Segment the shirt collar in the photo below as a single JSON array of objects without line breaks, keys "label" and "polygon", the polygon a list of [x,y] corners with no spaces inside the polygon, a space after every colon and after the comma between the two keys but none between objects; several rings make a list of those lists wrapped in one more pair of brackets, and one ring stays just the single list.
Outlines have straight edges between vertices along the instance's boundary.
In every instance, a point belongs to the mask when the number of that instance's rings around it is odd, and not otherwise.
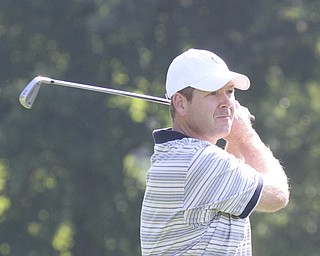
[{"label": "shirt collar", "polygon": [[176,140],[180,140],[184,138],[189,138],[189,137],[179,132],[171,130],[173,129],[171,128],[165,128],[167,129],[163,129],[155,130],[153,133],[153,138],[155,143],[158,144],[164,143],[170,141]]}]

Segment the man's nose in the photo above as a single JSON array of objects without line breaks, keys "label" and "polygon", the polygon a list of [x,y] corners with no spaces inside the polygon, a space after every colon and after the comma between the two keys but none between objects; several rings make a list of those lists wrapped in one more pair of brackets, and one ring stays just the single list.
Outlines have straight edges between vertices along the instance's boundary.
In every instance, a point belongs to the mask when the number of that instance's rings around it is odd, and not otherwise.
[{"label": "man's nose", "polygon": [[220,104],[220,108],[229,108],[233,105],[233,101],[232,97],[229,97],[231,96],[227,94],[223,94],[222,96],[221,94]]}]

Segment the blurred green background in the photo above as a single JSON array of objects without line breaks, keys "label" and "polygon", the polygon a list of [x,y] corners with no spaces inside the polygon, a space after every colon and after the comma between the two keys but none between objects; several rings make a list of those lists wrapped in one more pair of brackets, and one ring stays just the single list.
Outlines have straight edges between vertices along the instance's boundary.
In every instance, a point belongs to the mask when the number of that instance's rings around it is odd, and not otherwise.
[{"label": "blurred green background", "polygon": [[251,78],[252,88],[247,92],[237,92],[237,97],[256,117],[255,128],[285,166],[292,187],[291,200],[287,208],[272,214],[256,213],[252,214],[253,250],[255,256],[300,255],[314,256],[320,253],[320,206],[319,167],[320,145],[319,137],[320,117],[320,2],[315,0],[252,1],[248,0],[213,1],[209,0],[143,0],[139,1],[121,0],[55,0],[1,0],[0,5],[0,237],[0,255],[25,256],[92,256],[140,256],[139,231],[139,217],[149,159],[153,151],[152,130],[170,125],[168,107],[138,100],[55,86],[42,86],[32,110],[24,109],[18,102],[19,93],[34,76],[41,75],[63,80],[92,84],[163,97],[166,71],[173,58],[190,47],[208,49],[223,57],[230,69],[246,74]]}]

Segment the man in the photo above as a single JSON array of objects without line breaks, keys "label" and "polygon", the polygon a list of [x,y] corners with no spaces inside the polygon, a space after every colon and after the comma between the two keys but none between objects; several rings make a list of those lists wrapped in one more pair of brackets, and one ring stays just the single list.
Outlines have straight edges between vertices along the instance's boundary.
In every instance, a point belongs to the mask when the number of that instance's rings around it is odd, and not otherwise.
[{"label": "man", "polygon": [[[250,80],[244,75],[230,71],[224,61],[214,53],[204,50],[190,49],[175,58],[168,69],[166,85],[167,95],[171,100],[172,128],[154,131],[153,136],[155,141],[154,154],[151,159],[151,167],[147,174],[147,185],[141,213],[141,243],[143,255],[219,255],[252,255],[251,246],[251,234],[249,216],[253,210],[265,212],[274,212],[286,206],[289,199],[289,192],[287,178],[283,169],[268,147],[263,143],[251,124],[249,110],[236,101],[234,93],[235,89],[246,90],[250,87]],[[225,139],[226,145],[224,150],[215,145],[220,138]]]}]

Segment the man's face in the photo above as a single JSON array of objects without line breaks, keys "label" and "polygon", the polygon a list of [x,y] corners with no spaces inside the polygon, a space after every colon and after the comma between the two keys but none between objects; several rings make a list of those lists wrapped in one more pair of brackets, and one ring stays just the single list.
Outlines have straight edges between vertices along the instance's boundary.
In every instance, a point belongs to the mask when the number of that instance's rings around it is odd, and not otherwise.
[{"label": "man's face", "polygon": [[235,104],[234,87],[233,83],[229,83],[217,91],[213,92],[208,92],[194,89],[192,101],[187,103],[184,119],[185,119],[185,124],[193,136],[202,139],[215,143],[218,139],[223,138],[229,134],[231,129],[234,113]]}]

